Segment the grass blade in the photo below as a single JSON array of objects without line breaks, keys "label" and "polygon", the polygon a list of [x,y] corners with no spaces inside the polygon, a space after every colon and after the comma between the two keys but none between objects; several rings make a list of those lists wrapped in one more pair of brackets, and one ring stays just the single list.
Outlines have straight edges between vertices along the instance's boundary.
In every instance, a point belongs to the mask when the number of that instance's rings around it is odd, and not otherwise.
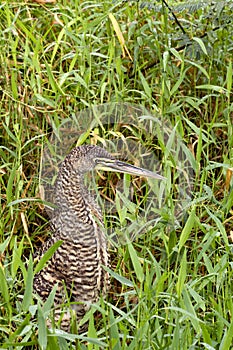
[{"label": "grass blade", "polygon": [[180,240],[179,238],[179,243],[178,247],[179,251],[180,252],[183,247],[188,239],[195,222],[195,208],[193,208],[185,225],[181,233]]},{"label": "grass blade", "polygon": [[130,242],[127,244],[130,256],[137,278],[141,284],[143,282],[144,278],[143,268],[142,267],[137,254],[131,242]]},{"label": "grass blade", "polygon": [[224,336],[220,344],[220,346],[219,350],[227,350],[232,349],[233,330],[233,319],[232,317],[230,325],[227,331],[226,331]]},{"label": "grass blade", "polygon": [[47,332],[46,321],[44,316],[43,311],[40,305],[38,305],[38,342],[41,349],[42,350],[46,350],[47,346]]},{"label": "grass blade", "polygon": [[33,262],[31,254],[29,260],[28,264],[27,275],[25,282],[25,291],[23,300],[22,304],[22,308],[24,311],[28,311],[28,309],[31,303],[32,299],[33,281]]},{"label": "grass blade", "polygon": [[10,298],[9,289],[5,274],[3,266],[0,265],[0,281],[1,281],[0,285],[0,289],[3,299],[6,304],[9,311],[11,314],[11,309]]},{"label": "grass blade", "polygon": [[60,247],[63,242],[64,241],[58,240],[60,241],[55,242],[53,246],[48,249],[48,250],[42,257],[36,266],[34,272],[35,274],[42,270],[48,261],[59,247]]},{"label": "grass blade", "polygon": [[181,260],[180,267],[177,284],[176,283],[176,287],[178,298],[180,298],[184,287],[185,279],[186,281],[187,269],[187,255],[186,250],[185,248],[182,259]]}]

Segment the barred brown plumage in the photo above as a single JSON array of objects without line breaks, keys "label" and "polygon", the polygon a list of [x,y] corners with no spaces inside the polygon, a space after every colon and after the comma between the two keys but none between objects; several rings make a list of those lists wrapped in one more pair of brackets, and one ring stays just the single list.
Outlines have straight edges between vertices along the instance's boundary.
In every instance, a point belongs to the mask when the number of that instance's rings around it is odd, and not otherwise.
[{"label": "barred brown plumage", "polygon": [[[84,174],[94,168],[138,175],[160,179],[165,178],[155,173],[117,160],[103,148],[91,145],[75,147],[61,164],[55,186],[55,208],[52,215],[51,224],[52,236],[35,256],[39,258],[58,240],[64,241],[43,269],[34,277],[34,290],[43,300],[47,298],[55,284],[57,284],[55,299],[55,305],[59,308],[55,309],[55,320],[60,319],[60,327],[65,330],[69,330],[70,324],[70,309],[67,305],[63,315],[61,305],[70,302],[78,302],[70,307],[75,311],[78,322],[80,321],[92,303],[97,302],[101,293],[105,296],[109,286],[109,276],[103,266],[109,266],[109,258],[107,246],[107,239],[104,233],[101,210],[95,200],[84,185]],[[85,327],[79,331],[84,331]]]}]

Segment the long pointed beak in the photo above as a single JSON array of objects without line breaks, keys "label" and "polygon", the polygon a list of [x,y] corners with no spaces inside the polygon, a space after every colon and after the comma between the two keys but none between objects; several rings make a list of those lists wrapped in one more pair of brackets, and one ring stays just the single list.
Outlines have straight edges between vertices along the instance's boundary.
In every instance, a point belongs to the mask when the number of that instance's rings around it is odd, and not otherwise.
[{"label": "long pointed beak", "polygon": [[156,179],[165,180],[166,178],[156,173],[136,166],[117,160],[99,160],[97,166],[96,164],[96,169],[111,171],[130,174],[131,175],[135,175],[153,178]]}]

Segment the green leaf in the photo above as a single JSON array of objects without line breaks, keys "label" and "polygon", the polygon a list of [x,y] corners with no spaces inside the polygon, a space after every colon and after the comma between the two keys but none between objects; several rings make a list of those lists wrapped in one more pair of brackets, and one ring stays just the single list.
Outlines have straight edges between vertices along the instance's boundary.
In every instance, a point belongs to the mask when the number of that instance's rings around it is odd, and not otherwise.
[{"label": "green leaf", "polygon": [[61,330],[56,329],[53,334],[49,334],[48,332],[48,337],[54,337],[54,334],[59,337],[72,341],[79,339],[86,342],[97,345],[103,348],[105,348],[107,347],[106,343],[105,343],[97,338],[92,338],[86,337],[82,335],[79,335],[67,333]]},{"label": "green leaf", "polygon": [[143,282],[144,278],[143,268],[142,267],[137,254],[131,242],[127,242],[129,243],[127,244],[131,260],[136,274],[137,278],[141,284]]},{"label": "green leaf", "polygon": [[[91,338],[98,338],[94,324],[94,318],[92,313],[91,312],[89,320],[88,333],[88,337]],[[88,350],[98,349],[96,345],[92,344],[88,344]]]},{"label": "green leaf", "polygon": [[119,333],[116,320],[115,319],[114,314],[111,308],[110,307],[110,312],[109,310],[110,316],[110,325],[111,323],[110,330],[111,348],[111,349],[115,350],[119,350],[122,349],[121,347]]},{"label": "green leaf", "polygon": [[204,85],[200,85],[196,86],[196,89],[204,89],[211,90],[224,94],[228,92],[227,89],[226,89],[221,86],[214,85],[210,84],[202,84]]},{"label": "green leaf", "polygon": [[53,246],[50,247],[42,257],[36,266],[34,272],[34,274],[38,273],[39,271],[43,269],[47,262],[52,256],[58,248],[62,245],[63,241],[59,240],[60,241],[55,242]]},{"label": "green leaf", "polygon": [[61,87],[58,84],[55,78],[51,68],[49,64],[45,61],[44,63],[45,63],[46,68],[49,80],[50,83],[53,89],[54,93],[58,93],[64,96],[65,94]]},{"label": "green leaf", "polygon": [[233,332],[233,319],[232,317],[230,325],[228,329],[225,333],[223,338],[220,344],[219,350],[227,350],[232,349]]},{"label": "green leaf", "polygon": [[42,309],[43,313],[45,317],[46,318],[49,314],[51,310],[51,309],[54,305],[54,300],[57,289],[57,283],[53,288],[49,295],[47,299],[44,303]]},{"label": "green leaf", "polygon": [[206,210],[209,215],[213,220],[216,224],[218,228],[225,243],[226,247],[228,247],[229,243],[227,235],[226,230],[223,223],[220,221],[218,217],[211,212],[208,208],[207,206],[206,209]]},{"label": "green leaf", "polygon": [[209,333],[208,328],[205,324],[200,323],[200,326],[202,330],[202,334],[203,336],[204,342],[210,345],[211,345],[211,338]]},{"label": "green leaf", "polygon": [[[198,318],[197,315],[195,311],[195,309],[192,302],[190,298],[190,295],[186,287],[183,282],[182,291],[183,289],[182,293],[184,305],[186,310],[192,314],[193,314],[194,317],[190,319],[191,322],[196,333],[199,334],[201,330],[200,325],[202,325],[198,322]],[[187,268],[187,263],[185,260],[186,266]],[[185,272],[185,277],[186,275],[186,270]],[[185,283],[185,280],[184,281]]]},{"label": "green leaf", "polygon": [[56,103],[51,99],[45,97],[40,94],[36,93],[35,96],[37,99],[39,101],[46,105],[47,105],[53,108],[56,108]]},{"label": "green leaf", "polygon": [[103,266],[104,270],[106,270],[110,275],[111,276],[117,280],[122,284],[130,287],[134,287],[134,286],[133,282],[132,282],[126,278],[120,275],[113,271],[109,268],[105,266]]},{"label": "green leaf", "polygon": [[14,181],[16,177],[18,168],[19,167],[17,163],[11,170],[7,184],[6,195],[7,199],[7,203],[10,203],[13,197],[13,187]]},{"label": "green leaf", "polygon": [[178,298],[180,298],[184,287],[185,279],[186,281],[187,271],[187,263],[186,250],[185,248],[184,253],[181,261],[180,268],[178,278],[178,280],[176,286],[176,287]]},{"label": "green leaf", "polygon": [[204,67],[199,64],[195,63],[197,62],[187,60],[185,61],[196,67],[208,78],[206,79],[210,79],[209,75],[205,69]]},{"label": "green leaf", "polygon": [[41,350],[46,350],[47,346],[47,332],[46,321],[44,316],[43,311],[40,305],[38,305],[38,342],[40,346]]},{"label": "green leaf", "polygon": [[15,239],[13,252],[11,268],[11,274],[13,279],[14,279],[18,270],[19,266],[21,267],[21,270],[26,272],[25,266],[24,265],[21,259],[22,252],[23,250],[24,242],[24,238],[21,239],[18,246],[17,245],[17,236],[15,236]]},{"label": "green leaf", "polygon": [[179,252],[183,247],[189,237],[190,233],[193,228],[195,220],[195,208],[193,208],[185,225],[181,233],[181,235],[179,241]]},{"label": "green leaf", "polygon": [[3,266],[0,265],[0,291],[2,295],[4,302],[6,303],[9,310],[10,312],[11,310],[10,299],[9,290],[5,274]]},{"label": "green leaf", "polygon": [[186,118],[183,119],[186,121],[186,122],[195,133],[200,137],[200,133],[202,133],[202,136],[201,134],[203,141],[205,141],[207,143],[209,142],[209,138],[210,136],[208,133],[206,137],[204,134],[204,130],[202,128],[198,128],[195,124],[188,119]]},{"label": "green leaf", "polygon": [[227,74],[226,79],[228,94],[227,93],[228,97],[229,98],[232,92],[232,77],[233,73],[232,68],[232,61],[229,61],[229,66],[227,68]]},{"label": "green leaf", "polygon": [[207,55],[208,55],[204,42],[202,41],[203,40],[197,37],[193,37],[193,40],[197,42],[201,48],[204,54]]},{"label": "green leaf", "polygon": [[140,70],[139,72],[139,76],[145,92],[148,98],[151,98],[152,92],[151,88],[150,87],[145,78],[141,72]]},{"label": "green leaf", "polygon": [[0,244],[0,254],[3,254],[11,239],[11,236],[9,236],[4,242]]},{"label": "green leaf", "polygon": [[25,286],[25,291],[22,303],[22,308],[24,311],[28,311],[28,309],[31,303],[32,299],[33,281],[33,262],[31,254],[28,262],[27,275],[25,282],[24,280]]}]

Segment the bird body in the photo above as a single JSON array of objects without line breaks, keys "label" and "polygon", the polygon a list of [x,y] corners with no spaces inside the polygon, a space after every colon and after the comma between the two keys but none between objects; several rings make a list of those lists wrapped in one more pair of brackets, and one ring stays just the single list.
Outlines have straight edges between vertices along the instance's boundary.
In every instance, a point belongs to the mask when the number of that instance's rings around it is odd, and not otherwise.
[{"label": "bird body", "polygon": [[109,275],[103,266],[109,266],[108,243],[104,231],[101,211],[95,200],[84,185],[84,174],[96,168],[100,168],[115,171],[126,172],[136,174],[140,170],[139,174],[159,178],[163,178],[155,173],[115,160],[106,150],[97,146],[87,145],[74,148],[62,163],[58,175],[55,186],[55,206],[51,221],[51,237],[36,255],[39,259],[57,240],[62,240],[63,242],[53,255],[45,267],[34,277],[34,291],[45,301],[56,283],[57,287],[55,298],[55,305],[59,307],[55,313],[55,320],[61,319],[60,327],[65,330],[69,330],[70,322],[70,316],[68,308],[62,316],[61,305],[68,302],[78,302],[72,305],[77,317],[77,320],[80,321],[88,309],[91,304],[97,302],[101,293],[106,296],[109,284]]}]

